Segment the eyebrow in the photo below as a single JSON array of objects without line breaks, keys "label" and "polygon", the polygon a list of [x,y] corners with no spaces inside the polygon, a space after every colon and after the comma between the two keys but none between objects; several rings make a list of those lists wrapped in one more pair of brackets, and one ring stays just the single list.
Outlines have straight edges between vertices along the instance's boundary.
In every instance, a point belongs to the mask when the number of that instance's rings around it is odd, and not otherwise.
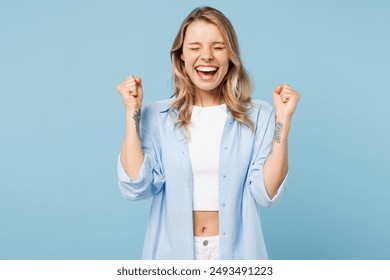
[{"label": "eyebrow", "polygon": [[[225,43],[223,42],[216,41],[211,44],[212,45],[221,44],[225,45]],[[192,42],[187,45],[201,45],[201,43],[199,42]]]}]

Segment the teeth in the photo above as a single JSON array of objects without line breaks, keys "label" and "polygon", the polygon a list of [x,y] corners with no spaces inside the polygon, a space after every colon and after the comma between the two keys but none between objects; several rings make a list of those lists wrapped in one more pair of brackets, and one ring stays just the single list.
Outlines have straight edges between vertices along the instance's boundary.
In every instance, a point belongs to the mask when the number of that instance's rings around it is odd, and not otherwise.
[{"label": "teeth", "polygon": [[196,68],[197,71],[208,72],[212,72],[217,70],[219,68],[215,67],[203,67],[201,66]]}]

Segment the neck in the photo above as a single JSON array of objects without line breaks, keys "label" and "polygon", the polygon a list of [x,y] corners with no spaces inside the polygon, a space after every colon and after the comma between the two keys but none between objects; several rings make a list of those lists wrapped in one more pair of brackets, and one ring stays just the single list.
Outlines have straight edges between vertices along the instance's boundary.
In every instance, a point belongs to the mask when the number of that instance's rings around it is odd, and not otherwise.
[{"label": "neck", "polygon": [[216,90],[209,91],[197,90],[195,94],[195,101],[194,105],[199,106],[205,107],[210,106],[214,106],[219,105],[224,103],[224,101],[221,93],[219,89],[214,89]]}]

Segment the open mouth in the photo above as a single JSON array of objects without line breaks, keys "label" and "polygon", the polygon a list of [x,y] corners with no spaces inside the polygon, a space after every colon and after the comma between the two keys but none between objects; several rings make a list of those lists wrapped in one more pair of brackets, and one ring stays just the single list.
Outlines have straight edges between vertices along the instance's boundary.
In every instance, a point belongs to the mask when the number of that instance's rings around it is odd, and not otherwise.
[{"label": "open mouth", "polygon": [[197,72],[201,79],[208,80],[212,79],[217,72],[218,70],[218,68],[214,66],[199,66],[194,69],[197,71]]}]

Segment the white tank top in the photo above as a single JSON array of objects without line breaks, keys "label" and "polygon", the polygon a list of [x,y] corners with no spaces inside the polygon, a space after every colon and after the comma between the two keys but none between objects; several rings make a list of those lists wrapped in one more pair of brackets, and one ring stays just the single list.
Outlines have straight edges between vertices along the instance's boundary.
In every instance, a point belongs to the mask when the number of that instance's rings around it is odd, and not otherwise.
[{"label": "white tank top", "polygon": [[204,107],[194,106],[191,118],[191,125],[189,126],[190,138],[188,144],[192,167],[193,177],[193,210],[198,211],[219,211],[219,205],[218,193],[219,186],[219,157],[220,143],[224,127],[226,116],[226,104],[216,106]]}]

